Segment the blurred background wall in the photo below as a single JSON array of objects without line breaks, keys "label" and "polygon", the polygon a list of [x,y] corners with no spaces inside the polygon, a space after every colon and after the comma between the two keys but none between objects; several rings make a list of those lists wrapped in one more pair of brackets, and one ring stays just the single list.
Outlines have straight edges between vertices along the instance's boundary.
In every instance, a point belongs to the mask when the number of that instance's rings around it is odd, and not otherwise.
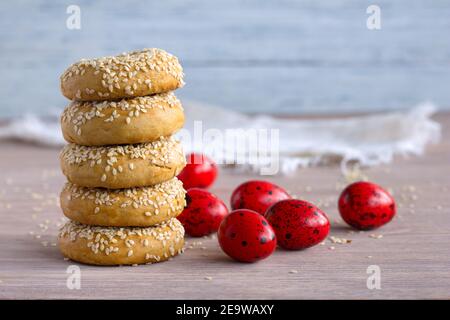
[{"label": "blurred background wall", "polygon": [[[0,117],[14,116],[29,112],[42,115],[60,111],[68,101],[59,93],[59,76],[69,64],[81,58],[116,54],[125,51],[146,47],[160,47],[180,57],[185,69],[187,86],[178,92],[181,99],[199,101],[243,112],[282,113],[286,114],[366,112],[409,108],[425,100],[433,101],[441,108],[450,109],[450,1],[388,0],[367,1],[361,0],[322,0],[300,1],[233,0],[221,1],[202,0],[184,1],[37,1],[0,1],[0,60],[1,64],[0,91]],[[368,30],[366,26],[367,6],[375,4],[381,8],[381,30]],[[66,29],[67,7],[73,4],[81,6],[81,30]]]}]

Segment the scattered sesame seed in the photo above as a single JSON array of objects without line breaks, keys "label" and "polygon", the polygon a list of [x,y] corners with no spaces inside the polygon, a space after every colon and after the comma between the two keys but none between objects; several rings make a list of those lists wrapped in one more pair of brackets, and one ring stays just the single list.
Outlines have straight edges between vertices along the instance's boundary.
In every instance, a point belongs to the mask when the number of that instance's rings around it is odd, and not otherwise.
[{"label": "scattered sesame seed", "polygon": [[352,241],[353,240],[343,238],[339,238],[332,236],[330,237],[329,238],[329,239],[332,243],[343,244],[351,243]]},{"label": "scattered sesame seed", "polygon": [[[100,98],[107,97],[117,89],[124,87],[125,93],[132,95],[134,91],[146,89],[147,91],[152,88],[150,77],[161,77],[163,73],[170,76],[178,81],[178,88],[184,85],[182,68],[177,58],[164,50],[155,48],[147,48],[142,50],[125,53],[115,56],[103,57],[95,59],[84,59],[71,65],[61,76],[62,85],[72,77],[84,74],[88,68],[94,70],[94,75],[101,75],[101,81],[102,91],[96,91],[87,87],[84,92],[88,95],[96,93]],[[82,99],[82,92],[77,91],[75,95],[78,99]],[[137,75],[148,77],[145,82]],[[150,90],[149,94],[153,93]]]}]

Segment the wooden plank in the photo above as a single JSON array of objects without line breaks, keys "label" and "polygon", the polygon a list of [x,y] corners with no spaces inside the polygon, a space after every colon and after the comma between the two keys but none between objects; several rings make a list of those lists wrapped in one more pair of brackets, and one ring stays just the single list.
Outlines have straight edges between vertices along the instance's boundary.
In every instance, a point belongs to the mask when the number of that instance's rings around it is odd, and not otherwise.
[{"label": "wooden plank", "polygon": [[[450,184],[448,177],[450,170],[450,114],[439,114],[438,119],[444,126],[444,137],[440,145],[430,146],[426,156],[396,159],[394,164],[363,170],[370,179],[392,189],[400,206],[398,216],[393,222],[379,230],[371,232],[354,232],[343,224],[336,211],[336,200],[344,182],[338,167],[322,167],[305,169],[288,176],[276,176],[268,179],[287,188],[299,197],[319,204],[330,217],[333,223],[331,235],[354,240],[351,244],[333,244],[329,242],[304,251],[292,252],[278,250],[269,258],[256,264],[241,264],[232,261],[223,254],[214,238],[204,239],[187,239],[191,247],[183,255],[165,263],[135,267],[95,267],[81,265],[81,290],[69,290],[66,286],[66,269],[75,262],[65,261],[54,246],[56,231],[62,215],[57,205],[57,195],[64,181],[58,167],[57,150],[1,142],[0,176],[0,298],[48,299],[53,298],[123,298],[176,299],[227,298],[231,299],[258,298],[290,299],[361,298],[391,299],[398,298],[450,298],[450,199],[448,195]],[[234,187],[245,180],[259,178],[255,175],[235,173],[224,169],[212,190],[227,202]],[[366,285],[368,265],[378,265],[381,269],[381,290],[369,290]],[[370,234],[383,235],[381,239],[370,238]]]},{"label": "wooden plank", "polygon": [[[7,76],[0,79],[1,115],[19,115],[28,112],[47,114],[49,110],[56,109],[58,113],[68,102],[59,94],[59,76],[68,65],[82,58],[102,56],[145,47],[161,47],[177,55],[186,68],[187,87],[179,92],[181,97],[248,112],[295,113],[341,112],[349,109],[357,112],[383,109],[408,108],[425,100],[431,100],[440,106],[449,108],[450,94],[446,84],[450,82],[450,44],[448,40],[450,8],[449,1],[376,1],[382,11],[382,30],[369,31],[366,26],[366,9],[369,3],[356,0],[285,1],[188,1],[135,2],[131,5],[118,1],[79,2],[82,15],[80,30],[68,30],[65,25],[67,2],[32,1],[11,1],[2,3],[0,13],[0,40],[1,48],[0,61]],[[16,94],[27,83],[27,94]]]}]

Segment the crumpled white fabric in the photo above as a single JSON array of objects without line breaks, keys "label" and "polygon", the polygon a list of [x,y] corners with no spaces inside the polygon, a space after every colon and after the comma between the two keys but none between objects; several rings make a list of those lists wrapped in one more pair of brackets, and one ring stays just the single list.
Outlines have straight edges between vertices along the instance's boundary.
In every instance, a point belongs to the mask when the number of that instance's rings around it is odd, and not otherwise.
[{"label": "crumpled white fabric", "polygon": [[[437,108],[432,103],[425,103],[406,111],[400,111],[335,119],[323,119],[315,120],[298,118],[294,119],[275,118],[267,115],[254,116],[242,114],[221,108],[216,108],[195,103],[186,103],[186,122],[185,127],[191,134],[194,129],[194,121],[202,121],[203,130],[210,128],[217,128],[223,132],[230,128],[255,129],[279,129],[280,172],[288,173],[302,167],[339,161],[343,165],[351,161],[359,163],[363,166],[371,166],[391,162],[395,155],[422,155],[428,143],[435,143],[439,141],[441,130],[439,123],[431,119]],[[223,163],[237,151],[231,148],[227,151],[226,144],[223,153],[213,153],[215,160]],[[259,163],[254,163],[247,166],[255,170],[267,165],[269,159],[262,157]],[[185,144],[186,151],[202,151],[194,144]],[[204,143],[204,150],[207,154],[209,148],[215,141]],[[241,133],[240,140],[249,138]],[[252,146],[256,148],[262,146]]]},{"label": "crumpled white fabric", "polygon": [[59,119],[56,118],[44,119],[32,114],[27,114],[23,116],[13,119],[3,126],[0,125],[0,140],[11,140],[19,142],[25,142],[45,146],[61,146],[65,144],[60,128]]},{"label": "crumpled white fabric", "polygon": [[[249,145],[246,150],[236,150],[235,146],[224,143],[213,137],[205,141],[201,135],[209,128],[222,133],[228,132],[229,136],[245,141],[249,138],[246,129],[279,129],[279,168],[281,173],[288,173],[302,167],[333,162],[344,164],[355,161],[365,167],[391,162],[395,155],[422,155],[427,144],[439,142],[441,129],[439,124],[431,118],[437,109],[430,103],[423,104],[406,111],[400,111],[335,119],[301,119],[301,115],[296,119],[277,118],[266,115],[252,116],[229,110],[191,102],[184,103],[186,117],[185,129],[177,135],[183,140],[185,152],[198,151],[211,155],[220,164],[232,164],[238,156],[247,157],[247,164],[234,167],[258,170],[270,164],[271,158],[263,155],[270,151],[268,146],[260,145]],[[47,120],[31,115],[15,119],[0,128],[0,139],[10,139],[48,146],[61,146],[65,143],[59,128],[59,119]],[[202,124],[200,134],[194,134],[195,122]],[[263,154],[252,160],[252,151]],[[216,152],[218,143],[220,143],[220,152]],[[235,132],[236,128],[243,129]],[[191,138],[185,139],[188,134]]]}]

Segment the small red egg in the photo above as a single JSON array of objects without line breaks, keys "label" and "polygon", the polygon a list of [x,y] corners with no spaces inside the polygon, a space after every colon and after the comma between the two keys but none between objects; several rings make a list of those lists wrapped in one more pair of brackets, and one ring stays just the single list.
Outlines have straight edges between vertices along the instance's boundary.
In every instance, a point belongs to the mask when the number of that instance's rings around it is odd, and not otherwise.
[{"label": "small red egg", "polygon": [[184,189],[196,188],[207,188],[212,185],[215,180],[217,176],[218,171],[217,166],[213,160],[202,154],[191,153],[187,157],[187,164],[185,168],[181,171],[178,177],[183,183]]},{"label": "small red egg", "polygon": [[205,190],[197,188],[192,188],[187,191],[186,198],[186,206],[182,213],[177,217],[183,225],[187,234],[194,237],[199,237],[207,235],[217,231],[224,217],[228,214],[228,210],[223,201],[213,194]]},{"label": "small red egg", "polygon": [[394,216],[396,212],[396,206],[395,201],[389,193],[379,186],[373,183],[367,182],[357,182],[348,186],[341,194],[338,203],[340,213],[345,222],[356,229],[367,230],[377,228],[389,222]]},{"label": "small red egg", "polygon": [[231,207],[233,210],[238,209],[249,209],[257,212],[263,215],[271,205],[279,201],[290,198],[290,195],[282,188],[272,183],[266,181],[252,180],[244,183],[238,186],[233,192],[231,198]]},{"label": "small red egg", "polygon": [[305,201],[294,199],[289,199],[278,202],[269,208],[264,215],[275,231],[277,238],[278,244],[283,248],[291,250],[295,250],[304,249],[315,245],[323,241],[329,233],[330,225],[328,218],[325,213],[314,205]]},{"label": "small red egg", "polygon": [[265,218],[258,213],[251,210],[241,209],[231,212],[222,222],[219,228],[218,235],[219,244],[224,252],[233,259],[243,262],[255,262],[265,258],[272,254],[276,247],[277,242],[275,232]]}]

